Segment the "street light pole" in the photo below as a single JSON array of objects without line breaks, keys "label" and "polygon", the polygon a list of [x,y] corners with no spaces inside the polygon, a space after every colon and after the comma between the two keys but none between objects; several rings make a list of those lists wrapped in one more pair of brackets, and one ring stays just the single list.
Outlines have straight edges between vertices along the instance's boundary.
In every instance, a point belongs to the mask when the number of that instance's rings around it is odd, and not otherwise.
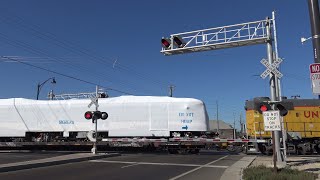
[{"label": "street light pole", "polygon": [[51,82],[52,84],[56,84],[55,77],[52,77],[48,79],[42,83],[38,83],[37,88],[37,101],[39,98],[40,91],[44,84],[50,80],[53,80]]},{"label": "street light pole", "polygon": [[311,31],[312,35],[313,49],[314,63],[320,63],[320,24],[319,11],[319,7],[318,0],[308,0],[309,13],[310,19]]}]

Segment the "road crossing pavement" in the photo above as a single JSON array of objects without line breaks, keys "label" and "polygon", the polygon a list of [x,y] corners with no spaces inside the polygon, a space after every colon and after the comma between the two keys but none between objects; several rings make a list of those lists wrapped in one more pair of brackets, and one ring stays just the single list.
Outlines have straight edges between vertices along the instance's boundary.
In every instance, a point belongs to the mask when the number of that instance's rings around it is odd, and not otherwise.
[{"label": "road crossing pavement", "polygon": [[140,179],[154,179],[152,180],[163,179],[177,180],[184,179],[199,179],[203,180],[210,179],[220,179],[226,170],[230,172],[229,168],[237,162],[239,163],[246,156],[243,154],[230,154],[226,152],[207,152],[196,155],[185,154],[183,155],[160,153],[123,153],[119,156],[85,161],[59,165],[22,170],[11,172],[0,173],[0,179],[24,180],[44,178],[47,180],[54,180],[59,179],[63,180],[76,179],[78,180],[99,178],[106,179]]}]

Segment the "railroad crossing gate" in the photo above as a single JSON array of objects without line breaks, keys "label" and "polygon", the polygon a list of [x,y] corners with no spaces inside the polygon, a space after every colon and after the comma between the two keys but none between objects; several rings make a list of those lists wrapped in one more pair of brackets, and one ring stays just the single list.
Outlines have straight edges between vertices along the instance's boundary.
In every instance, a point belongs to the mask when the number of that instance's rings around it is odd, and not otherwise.
[{"label": "railroad crossing gate", "polygon": [[312,90],[314,94],[320,94],[320,63],[314,63],[316,64],[311,64],[310,67],[310,78],[312,82],[311,85],[312,83]]}]

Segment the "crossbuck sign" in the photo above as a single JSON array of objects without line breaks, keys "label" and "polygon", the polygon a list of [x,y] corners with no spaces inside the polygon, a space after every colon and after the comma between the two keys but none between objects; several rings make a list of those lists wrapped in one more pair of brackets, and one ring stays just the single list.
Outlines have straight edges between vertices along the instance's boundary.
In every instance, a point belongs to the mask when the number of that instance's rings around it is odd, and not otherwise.
[{"label": "crossbuck sign", "polygon": [[93,97],[92,99],[91,97],[91,102],[89,103],[88,108],[90,108],[93,104],[97,107],[99,107],[98,102],[98,98],[97,97]]},{"label": "crossbuck sign", "polygon": [[267,69],[259,76],[264,79],[271,73],[275,74],[278,78],[280,78],[284,75],[282,73],[278,71],[279,64],[283,61],[281,58],[279,58],[275,61],[270,65],[270,64],[267,59],[262,59],[261,62]]}]

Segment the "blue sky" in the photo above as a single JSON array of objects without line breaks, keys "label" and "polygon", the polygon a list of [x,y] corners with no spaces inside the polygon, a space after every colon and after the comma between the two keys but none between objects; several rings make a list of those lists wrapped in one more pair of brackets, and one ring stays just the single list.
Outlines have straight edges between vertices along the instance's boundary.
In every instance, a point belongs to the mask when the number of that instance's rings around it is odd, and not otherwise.
[{"label": "blue sky", "polygon": [[[299,95],[303,98],[317,98],[312,93],[308,67],[313,61],[311,40],[301,45],[300,38],[311,36],[307,0],[274,0],[266,1],[248,0],[244,1],[232,0],[223,1],[201,0],[195,1],[179,0],[171,1],[167,0],[157,1],[138,0],[134,1],[125,0],[112,1],[94,0],[90,1],[80,0],[57,1],[39,0],[2,0],[0,8],[0,56],[17,56],[21,61],[70,76],[117,90],[108,92],[112,97],[121,95],[120,91],[136,95],[143,95],[164,96],[168,94],[168,85],[175,84],[174,97],[190,97],[203,100],[207,105],[209,115],[213,120],[216,115],[216,100],[219,104],[219,118],[232,123],[235,116],[238,121],[240,114],[245,117],[244,106],[245,100],[258,96],[270,96],[268,81],[256,76],[263,72],[265,68],[259,61],[263,58],[267,58],[266,45],[259,45],[173,56],[165,56],[160,53],[161,48],[160,41],[161,37],[176,33],[201,29],[261,20],[272,16],[272,11],[276,10],[279,56],[284,59],[280,71],[285,75],[282,79],[282,94],[288,97]],[[19,63],[8,62],[3,59],[0,62],[0,81],[2,82],[0,98],[24,97],[36,99],[36,85],[51,77],[55,77],[58,84],[54,85],[48,83],[44,85],[40,95],[40,99],[45,99],[48,92],[52,89],[58,94],[66,93],[89,92],[95,91],[94,85],[79,81]]]}]

